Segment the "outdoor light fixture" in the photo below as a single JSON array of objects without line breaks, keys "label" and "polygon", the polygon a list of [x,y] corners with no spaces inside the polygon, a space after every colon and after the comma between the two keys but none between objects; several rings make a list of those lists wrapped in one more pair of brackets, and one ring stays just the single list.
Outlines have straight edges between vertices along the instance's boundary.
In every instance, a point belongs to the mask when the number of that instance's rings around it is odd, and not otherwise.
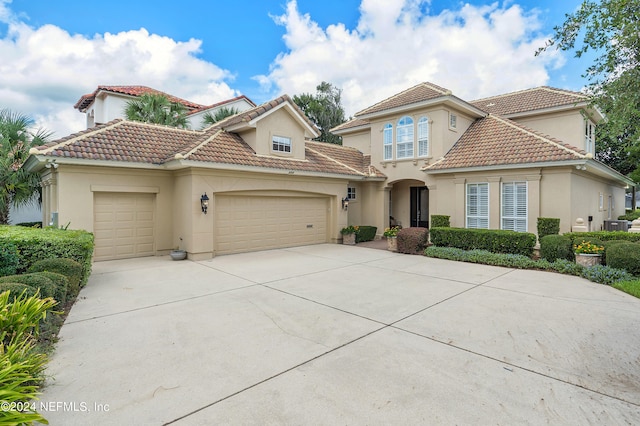
[{"label": "outdoor light fixture", "polygon": [[205,192],[201,197],[200,199],[202,211],[205,214],[207,214],[207,211],[209,203],[209,198]]},{"label": "outdoor light fixture", "polygon": [[349,200],[348,196],[343,199],[342,200],[342,208],[345,210],[349,209],[348,208]]}]

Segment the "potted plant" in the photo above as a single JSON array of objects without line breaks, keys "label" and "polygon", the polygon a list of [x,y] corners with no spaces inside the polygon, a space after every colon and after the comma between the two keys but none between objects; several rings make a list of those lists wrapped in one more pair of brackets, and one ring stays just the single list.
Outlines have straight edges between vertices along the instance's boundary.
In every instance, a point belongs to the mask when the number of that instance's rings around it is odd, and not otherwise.
[{"label": "potted plant", "polygon": [[399,231],[399,227],[397,226],[392,226],[394,227],[386,228],[383,234],[384,237],[386,237],[387,241],[388,250],[390,251],[397,252],[397,236]]},{"label": "potted plant", "polygon": [[[170,255],[173,260],[182,260],[186,259],[188,253],[184,250],[180,249],[180,245],[177,246],[179,247],[177,247],[170,252]],[[180,237],[179,240],[182,241],[182,237]]]},{"label": "potted plant", "polygon": [[355,245],[356,243],[356,234],[358,230],[359,226],[357,226],[350,225],[346,227],[341,229],[340,233],[342,234],[343,238],[343,244],[350,245]]},{"label": "potted plant", "polygon": [[576,259],[576,263],[586,267],[588,267],[596,265],[601,264],[601,258],[604,251],[604,247],[600,245],[595,244],[590,241],[583,241],[582,242],[573,246],[575,254]]}]

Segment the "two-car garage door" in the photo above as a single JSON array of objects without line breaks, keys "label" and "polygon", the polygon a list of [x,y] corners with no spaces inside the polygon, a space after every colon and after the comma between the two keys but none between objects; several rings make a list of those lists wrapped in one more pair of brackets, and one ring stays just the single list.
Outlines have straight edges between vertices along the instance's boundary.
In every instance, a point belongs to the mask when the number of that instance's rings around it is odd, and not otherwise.
[{"label": "two-car garage door", "polygon": [[322,243],[327,242],[327,224],[328,198],[324,197],[245,196],[219,195],[215,197],[215,251],[218,255]]},{"label": "two-car garage door", "polygon": [[125,193],[95,192],[94,197],[94,235],[95,241],[94,260],[105,260],[147,256],[155,255],[154,243],[155,213],[155,194],[149,193]]}]

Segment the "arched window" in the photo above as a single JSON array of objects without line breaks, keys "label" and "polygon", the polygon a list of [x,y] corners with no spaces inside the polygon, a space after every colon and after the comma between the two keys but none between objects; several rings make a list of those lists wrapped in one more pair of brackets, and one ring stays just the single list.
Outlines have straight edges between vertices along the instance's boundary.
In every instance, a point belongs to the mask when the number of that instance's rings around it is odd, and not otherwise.
[{"label": "arched window", "polygon": [[429,134],[428,123],[428,117],[422,116],[418,121],[417,127],[418,141],[418,157],[426,157],[429,155],[428,132]]},{"label": "arched window", "polygon": [[384,126],[383,131],[383,143],[384,147],[383,158],[385,160],[392,160],[393,152],[393,125],[389,123]]},{"label": "arched window", "polygon": [[408,116],[403,116],[398,122],[396,132],[396,159],[411,158],[414,156],[413,150],[414,140],[414,130],[413,119]]}]

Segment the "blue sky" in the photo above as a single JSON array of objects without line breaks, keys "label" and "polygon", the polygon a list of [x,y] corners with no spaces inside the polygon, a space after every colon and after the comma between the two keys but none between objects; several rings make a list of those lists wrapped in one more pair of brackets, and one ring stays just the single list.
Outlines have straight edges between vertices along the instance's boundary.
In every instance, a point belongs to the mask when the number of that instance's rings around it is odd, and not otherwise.
[{"label": "blue sky", "polygon": [[10,108],[29,115],[61,137],[83,128],[84,117],[72,107],[77,99],[100,84],[147,85],[206,105],[243,93],[258,103],[284,93],[313,92],[320,81],[329,81],[343,90],[343,102],[349,114],[422,81],[431,81],[447,88],[466,100],[542,85],[579,90],[587,83],[580,76],[589,63],[572,59],[573,54],[554,51],[537,59],[532,54],[580,2],[537,0],[482,1],[360,0],[288,0],[202,1],[171,5],[149,0],[96,2],[64,0],[0,0],[0,100],[0,108]]}]

